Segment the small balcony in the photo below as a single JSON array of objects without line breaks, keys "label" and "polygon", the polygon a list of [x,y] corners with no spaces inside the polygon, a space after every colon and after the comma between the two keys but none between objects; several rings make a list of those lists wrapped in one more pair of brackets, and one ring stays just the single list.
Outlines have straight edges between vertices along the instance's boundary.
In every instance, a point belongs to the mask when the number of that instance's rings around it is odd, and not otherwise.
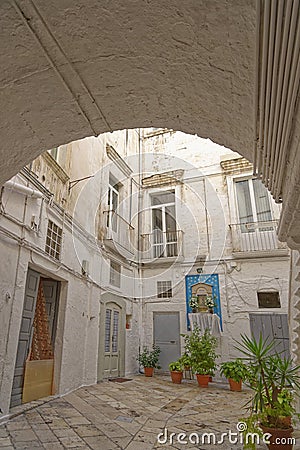
[{"label": "small balcony", "polygon": [[252,222],[235,224],[231,224],[230,227],[232,235],[232,244],[234,253],[241,253],[245,252],[249,253],[256,252],[273,252],[288,253],[288,249],[286,243],[283,243],[278,240],[276,232],[278,224],[278,220],[272,220],[270,221]]},{"label": "small balcony", "polygon": [[143,262],[158,260],[159,259],[160,261],[170,259],[174,260],[174,258],[183,257],[183,232],[180,230],[172,231],[168,231],[164,232],[158,229],[150,233],[141,235],[141,246],[142,258]]},{"label": "small balcony", "polygon": [[120,254],[127,258],[132,256],[134,253],[134,227],[120,215],[114,211],[110,210],[110,211],[103,211],[104,219],[104,227],[101,229],[104,229],[103,241],[106,246],[111,250],[116,251]]}]

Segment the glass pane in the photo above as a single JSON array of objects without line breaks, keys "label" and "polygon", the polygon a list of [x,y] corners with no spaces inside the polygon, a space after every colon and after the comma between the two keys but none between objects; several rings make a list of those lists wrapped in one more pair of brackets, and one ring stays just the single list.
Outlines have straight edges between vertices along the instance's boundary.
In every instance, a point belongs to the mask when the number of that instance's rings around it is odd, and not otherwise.
[{"label": "glass pane", "polygon": [[[249,188],[248,180],[243,180],[245,181],[240,181],[235,183],[236,187],[237,203],[238,204],[239,222],[242,224],[250,223],[254,221],[250,195]],[[251,231],[249,228],[243,227],[241,232],[247,232]]]},{"label": "glass pane", "polygon": [[106,312],[105,332],[105,352],[110,352],[110,344],[111,326],[111,315],[112,311],[109,309],[107,309]]},{"label": "glass pane", "polygon": [[173,240],[174,242],[176,227],[175,210],[175,206],[173,205],[171,206],[167,206],[166,205],[165,210],[166,230],[168,234],[170,234],[172,242]]},{"label": "glass pane", "polygon": [[108,193],[108,204],[110,210],[111,202],[111,189],[109,186]]},{"label": "glass pane", "polygon": [[112,352],[116,353],[118,350],[118,331],[119,317],[119,313],[118,311],[114,311],[113,314],[113,325],[112,344]]},{"label": "glass pane", "polygon": [[159,205],[161,205],[171,203],[175,203],[175,193],[173,192],[166,192],[162,193],[159,193],[152,196],[152,206]]},{"label": "glass pane", "polygon": [[114,211],[116,211],[118,207],[118,193],[114,191],[112,191],[112,202],[111,209]]},{"label": "glass pane", "polygon": [[160,209],[153,209],[152,212],[152,216],[153,230],[163,230],[162,214],[162,210]]},{"label": "glass pane", "polygon": [[269,200],[268,193],[267,189],[265,187],[259,179],[254,179],[253,182],[253,186],[255,198],[257,217],[258,222],[263,221],[268,221],[272,220],[272,216],[271,213]]}]

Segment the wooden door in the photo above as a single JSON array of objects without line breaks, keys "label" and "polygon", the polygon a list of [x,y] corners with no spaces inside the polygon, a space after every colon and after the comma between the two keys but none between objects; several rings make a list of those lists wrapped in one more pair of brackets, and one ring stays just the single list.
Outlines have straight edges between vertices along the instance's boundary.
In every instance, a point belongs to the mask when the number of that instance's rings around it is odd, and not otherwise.
[{"label": "wooden door", "polygon": [[117,304],[113,303],[107,303],[105,311],[105,324],[104,355],[104,378],[109,378],[118,377],[120,374],[119,366],[120,360],[120,328],[121,308]]},{"label": "wooden door", "polygon": [[274,340],[275,342],[275,351],[279,353],[284,357],[290,357],[289,340],[289,336],[288,321],[287,314],[270,313],[266,314],[250,314],[250,322],[251,332],[258,341],[260,333],[264,339],[268,338],[269,341]]},{"label": "wooden door", "polygon": [[24,370],[25,362],[27,358],[31,344],[33,329],[33,323],[40,277],[40,274],[28,268],[25,290],[25,294],[22,318],[21,323],[18,345],[14,374],[10,406],[13,407],[21,404],[22,400]]}]

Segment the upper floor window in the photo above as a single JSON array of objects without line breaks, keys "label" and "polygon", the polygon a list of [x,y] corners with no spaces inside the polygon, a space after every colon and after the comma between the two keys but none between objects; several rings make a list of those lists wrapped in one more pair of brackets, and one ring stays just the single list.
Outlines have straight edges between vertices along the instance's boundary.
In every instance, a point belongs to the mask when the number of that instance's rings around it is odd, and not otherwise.
[{"label": "upper floor window", "polygon": [[110,284],[116,287],[120,287],[121,283],[121,265],[113,261],[110,261]]},{"label": "upper floor window", "polygon": [[52,221],[50,220],[49,219],[48,224],[46,242],[45,251],[51,256],[58,260],[60,259],[61,252],[62,236],[62,228],[61,228]]},{"label": "upper floor window", "polygon": [[154,257],[163,257],[178,256],[178,245],[175,208],[175,195],[174,191],[164,191],[166,192],[154,194],[151,197],[152,221],[152,235],[153,241]]},{"label": "upper floor window", "polygon": [[[267,222],[272,220],[272,215],[271,211],[268,191],[259,179],[249,179],[247,180],[235,181],[235,185],[239,220],[239,223],[246,224],[257,222]],[[244,227],[242,231],[247,232],[251,231],[251,227]]]},{"label": "upper floor window", "polygon": [[158,281],[157,284],[157,297],[160,298],[168,298],[172,297],[172,282],[170,281]]},{"label": "upper floor window", "polygon": [[117,231],[117,217],[116,213],[119,205],[119,184],[110,176],[109,180],[108,193],[108,208],[107,223],[107,227],[112,229],[113,231]]}]

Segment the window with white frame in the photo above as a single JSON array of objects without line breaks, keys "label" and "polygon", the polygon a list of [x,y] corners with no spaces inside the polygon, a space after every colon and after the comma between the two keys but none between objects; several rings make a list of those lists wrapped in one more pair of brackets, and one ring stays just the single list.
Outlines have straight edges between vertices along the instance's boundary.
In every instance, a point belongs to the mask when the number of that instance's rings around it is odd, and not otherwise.
[{"label": "window with white frame", "polygon": [[61,228],[52,221],[48,219],[48,224],[46,242],[45,249],[46,253],[58,260],[59,260],[61,255],[62,235],[62,228]]},{"label": "window with white frame", "polygon": [[252,179],[240,180],[235,180],[235,187],[237,203],[238,216],[240,224],[245,224],[242,228],[242,232],[252,232],[254,229],[251,224],[258,222],[268,222],[272,220],[272,216],[268,191],[259,179],[251,178]]},{"label": "window with white frame", "polygon": [[172,297],[172,282],[170,281],[158,281],[157,284],[157,297],[160,298],[168,298]]},{"label": "window with white frame", "polygon": [[120,287],[121,283],[121,265],[116,262],[112,261],[110,261],[110,284],[116,287]]},{"label": "window with white frame", "polygon": [[112,229],[113,231],[117,231],[117,211],[119,204],[119,185],[110,175],[109,179],[108,194],[108,208],[107,223],[107,227]]},{"label": "window with white frame", "polygon": [[175,191],[166,191],[151,195],[152,223],[152,244],[154,253],[153,257],[170,257],[178,255],[178,234],[176,224],[175,201]]}]

